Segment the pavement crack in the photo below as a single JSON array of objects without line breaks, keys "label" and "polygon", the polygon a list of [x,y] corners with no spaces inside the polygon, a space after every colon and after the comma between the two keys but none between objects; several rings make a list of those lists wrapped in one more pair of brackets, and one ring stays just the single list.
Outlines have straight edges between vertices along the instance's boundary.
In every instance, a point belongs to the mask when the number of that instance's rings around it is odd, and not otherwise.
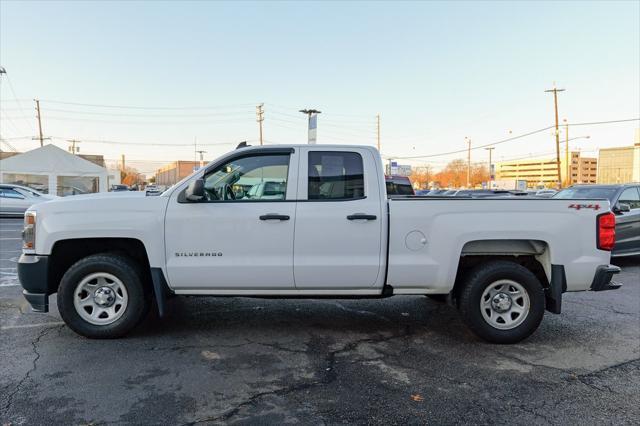
[{"label": "pavement crack", "polygon": [[61,329],[64,325],[57,326],[59,327],[46,328],[39,332],[36,338],[31,343],[32,347],[32,351],[35,356],[32,362],[32,366],[18,382],[13,390],[7,397],[7,401],[2,410],[2,415],[6,416],[12,406],[14,398],[21,390],[25,382],[30,379],[32,374],[36,371],[38,362],[41,356],[38,347],[39,341],[53,330],[57,329]]},{"label": "pavement crack", "polygon": [[280,396],[307,389],[322,383],[318,381],[312,382],[305,382],[283,387],[268,391],[261,392],[250,396],[250,397],[239,403],[234,407],[219,415],[193,420],[195,421],[186,423],[183,425],[194,425],[209,422],[223,422],[228,420],[240,412],[241,409],[247,406],[253,405],[258,400],[266,396],[276,395]]},{"label": "pavement crack", "polygon": [[[408,336],[412,332],[409,326],[405,326],[402,333],[387,336],[383,335],[359,339],[349,343],[338,349],[330,351],[324,356],[323,369],[321,372],[321,379],[312,381],[306,381],[272,390],[257,393],[250,396],[222,414],[194,420],[195,421],[185,423],[185,425],[194,425],[209,422],[225,422],[239,413],[242,408],[252,405],[262,398],[270,395],[282,396],[295,392],[309,389],[316,386],[327,385],[335,381],[337,377],[335,370],[336,358],[339,354],[351,352],[363,343],[379,343]],[[246,344],[252,344],[262,345],[285,351],[306,353],[309,351],[292,350],[273,344],[266,344],[258,342],[249,342]]]},{"label": "pavement crack", "polygon": [[570,301],[565,302],[569,304],[573,303],[585,306],[601,311],[606,312],[610,312],[621,315],[638,316],[638,312],[631,312],[621,311],[609,306],[599,306],[584,302],[575,300],[570,300]]}]

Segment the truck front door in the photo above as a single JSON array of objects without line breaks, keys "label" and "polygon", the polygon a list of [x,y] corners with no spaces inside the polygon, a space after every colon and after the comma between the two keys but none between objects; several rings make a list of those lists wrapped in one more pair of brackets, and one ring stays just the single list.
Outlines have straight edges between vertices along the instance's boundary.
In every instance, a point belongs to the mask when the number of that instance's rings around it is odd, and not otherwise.
[{"label": "truck front door", "polygon": [[227,290],[231,293],[259,289],[293,289],[293,237],[295,218],[295,205],[297,158],[292,149],[267,149],[240,153],[207,171],[203,177],[206,196],[199,202],[188,202],[181,193],[172,195],[165,218],[165,237],[167,273],[170,286],[179,291]]}]

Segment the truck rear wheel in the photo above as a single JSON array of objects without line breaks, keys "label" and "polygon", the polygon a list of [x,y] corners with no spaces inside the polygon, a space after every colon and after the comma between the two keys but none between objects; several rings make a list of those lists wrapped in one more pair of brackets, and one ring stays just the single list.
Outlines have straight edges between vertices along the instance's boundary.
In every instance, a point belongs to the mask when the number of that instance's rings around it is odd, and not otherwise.
[{"label": "truck rear wheel", "polygon": [[145,291],[140,275],[138,266],[131,260],[124,256],[113,254],[97,254],[82,259],[71,266],[64,275],[59,286],[57,297],[58,308],[63,319],[68,326],[77,333],[90,338],[115,338],[123,336],[134,328],[148,313],[151,301],[149,292]]},{"label": "truck rear wheel", "polygon": [[530,336],[538,327],[544,315],[545,303],[543,287],[534,274],[524,267],[516,263],[508,261],[493,261],[478,266],[468,273],[463,284],[458,301],[458,307],[463,320],[473,333],[485,340],[494,343],[516,343]]}]

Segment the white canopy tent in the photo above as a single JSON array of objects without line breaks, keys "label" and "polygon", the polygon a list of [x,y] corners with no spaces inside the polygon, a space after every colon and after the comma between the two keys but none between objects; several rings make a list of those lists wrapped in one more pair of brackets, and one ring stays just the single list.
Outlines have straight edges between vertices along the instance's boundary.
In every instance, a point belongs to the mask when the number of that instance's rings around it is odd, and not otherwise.
[{"label": "white canopy tent", "polygon": [[65,195],[92,192],[106,192],[108,188],[108,173],[107,169],[50,144],[0,161],[0,183],[12,183],[24,185],[50,194]]}]

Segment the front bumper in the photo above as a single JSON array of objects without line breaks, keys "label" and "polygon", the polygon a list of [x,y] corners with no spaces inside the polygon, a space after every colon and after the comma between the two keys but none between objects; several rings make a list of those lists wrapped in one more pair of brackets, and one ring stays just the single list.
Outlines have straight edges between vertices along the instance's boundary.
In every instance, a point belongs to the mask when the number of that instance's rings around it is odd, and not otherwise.
[{"label": "front bumper", "polygon": [[593,291],[597,291],[614,290],[620,288],[622,284],[612,281],[613,275],[620,273],[621,269],[619,267],[612,265],[600,265],[597,269],[593,280],[590,289]]},{"label": "front bumper", "polygon": [[48,296],[56,291],[52,290],[48,279],[48,256],[30,255],[22,254],[19,259],[17,268],[19,281],[23,289],[23,295],[30,304],[33,310],[37,312],[48,312]]}]

